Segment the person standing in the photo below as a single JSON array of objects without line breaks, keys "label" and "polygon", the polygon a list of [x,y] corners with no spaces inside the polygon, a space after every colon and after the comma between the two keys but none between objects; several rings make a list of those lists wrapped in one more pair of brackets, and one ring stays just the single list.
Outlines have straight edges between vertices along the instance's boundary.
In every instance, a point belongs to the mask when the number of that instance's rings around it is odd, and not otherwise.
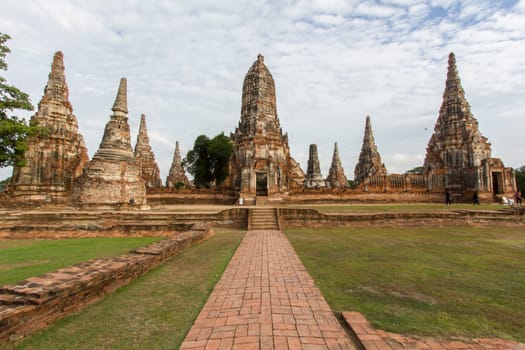
[{"label": "person standing", "polygon": [[477,192],[474,192],[472,201],[473,205],[480,205],[479,196]]},{"label": "person standing", "polygon": [[516,206],[517,204],[521,205],[522,201],[521,191],[517,190],[514,195],[515,199]]},{"label": "person standing", "polygon": [[446,206],[447,204],[447,206],[452,204],[452,198],[451,193],[447,190],[445,194]]}]

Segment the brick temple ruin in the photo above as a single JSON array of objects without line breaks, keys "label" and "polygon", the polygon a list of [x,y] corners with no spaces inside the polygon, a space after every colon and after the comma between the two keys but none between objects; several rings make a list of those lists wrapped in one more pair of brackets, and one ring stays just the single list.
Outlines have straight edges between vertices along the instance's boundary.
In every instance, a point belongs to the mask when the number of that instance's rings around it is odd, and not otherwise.
[{"label": "brick temple ruin", "polygon": [[[444,192],[449,191],[467,201],[476,191],[486,201],[497,200],[499,196],[512,194],[517,188],[513,169],[505,167],[500,159],[491,157],[491,145],[478,129],[478,123],[471,113],[457,70],[455,56],[450,53],[443,100],[433,134],[428,143],[422,174],[388,174],[376,145],[369,115],[366,119],[362,148],[354,172],[354,186],[350,187],[342,165],[336,142],[328,176],[323,180],[316,145],[311,144],[306,175],[290,153],[288,134],[284,133],[278,117],[275,82],[261,54],[251,66],[243,80],[240,120],[231,137],[234,145],[229,165],[229,176],[215,191],[226,195],[229,201],[250,204],[260,203],[357,200],[422,201],[440,201]],[[90,162],[69,98],[69,91],[65,80],[63,55],[58,51],[54,57],[44,95],[33,118],[50,131],[49,137],[31,137],[26,155],[26,166],[14,167],[11,183],[6,193],[15,201],[65,202],[86,207],[100,205],[147,204],[147,192],[161,197],[163,191],[171,196],[180,196],[176,203],[184,202],[188,194],[202,194],[209,190],[194,188],[185,175],[177,141],[171,167],[166,182],[166,187],[162,187],[159,169],[150,145],[145,118],[142,114],[135,150],[131,148],[127,105],[126,80],[122,79],[100,147]]]},{"label": "brick temple ruin", "polygon": [[297,162],[291,157],[288,142],[288,134],[283,134],[277,113],[275,86],[274,80],[269,70],[264,63],[264,57],[260,54],[247,73],[244,79],[242,93],[241,121],[232,136],[234,145],[229,167],[230,173],[226,185],[238,193],[240,198],[246,203],[255,203],[257,196],[270,198],[272,200],[280,200],[291,191],[303,189],[304,173]]},{"label": "brick temple ruin", "polygon": [[447,77],[443,100],[433,134],[428,144],[424,165],[424,173],[428,180],[428,188],[446,188],[453,191],[481,192],[498,194],[511,193],[516,190],[516,182],[513,168],[505,168],[501,159],[491,157],[491,145],[486,137],[482,136],[478,128],[478,122],[473,116],[463,90],[456,65],[455,56],[452,52],[449,56]]},{"label": "brick temple ruin", "polygon": [[82,174],[76,179],[73,197],[74,202],[84,207],[89,206],[95,206],[99,204],[109,204],[109,205],[126,203],[142,205],[146,203],[146,184],[143,178],[139,161],[131,149],[130,132],[127,115],[127,80],[122,77],[114,104],[112,108],[113,113],[106,125],[104,134],[98,150],[83,170]]},{"label": "brick temple ruin", "polygon": [[48,137],[34,136],[28,140],[28,149],[25,154],[25,165],[14,167],[11,179],[10,191],[13,198],[23,201],[44,201],[63,202],[67,201],[72,192],[74,180],[81,174],[83,168],[89,160],[87,150],[83,138],[79,133],[77,117],[73,113],[73,109],[69,99],[69,90],[65,78],[63,56],[62,52],[55,52],[48,81],[44,91],[44,95],[39,103],[37,112],[31,119],[49,131]]}]

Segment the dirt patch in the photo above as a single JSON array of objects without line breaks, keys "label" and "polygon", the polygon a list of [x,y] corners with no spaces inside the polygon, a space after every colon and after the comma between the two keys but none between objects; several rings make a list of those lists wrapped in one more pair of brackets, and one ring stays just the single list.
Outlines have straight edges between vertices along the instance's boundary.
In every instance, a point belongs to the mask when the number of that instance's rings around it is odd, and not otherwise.
[{"label": "dirt patch", "polygon": [[5,265],[0,265],[0,271],[8,271],[15,268],[20,268],[28,266],[32,266],[36,264],[46,264],[50,262],[49,260],[30,260],[32,261],[27,261],[13,264]]},{"label": "dirt patch", "polygon": [[409,299],[414,300],[425,303],[431,305],[433,305],[438,304],[438,300],[430,296],[415,292],[411,292],[405,293],[393,291],[389,291],[388,294],[392,295],[392,296],[404,299]]}]

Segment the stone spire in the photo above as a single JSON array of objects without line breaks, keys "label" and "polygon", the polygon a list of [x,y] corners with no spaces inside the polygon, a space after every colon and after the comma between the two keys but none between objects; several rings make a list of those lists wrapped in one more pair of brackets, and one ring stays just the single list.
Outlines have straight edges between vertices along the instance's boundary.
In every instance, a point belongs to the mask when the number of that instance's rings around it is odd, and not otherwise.
[{"label": "stone spire", "polygon": [[309,157],[306,176],[305,175],[304,186],[307,188],[322,188],[326,186],[325,182],[321,174],[320,167],[320,163],[318,157],[318,152],[316,144],[311,144],[309,148]]},{"label": "stone spire", "polygon": [[192,186],[187,178],[185,172],[183,168],[182,163],[179,147],[179,142],[176,140],[176,144],[172,163],[170,168],[169,173],[166,179],[166,187],[176,187],[181,186],[178,184],[182,184],[186,187]]},{"label": "stone spire", "polygon": [[134,154],[139,164],[140,169],[147,188],[162,187],[162,182],[160,178],[160,171],[155,159],[154,154],[150,145],[148,133],[146,125],[145,115],[142,114],[137,140],[134,151]]},{"label": "stone spire", "polygon": [[65,78],[65,69],[63,59],[63,54],[61,51],[57,51],[54,55],[50,73],[48,83],[45,88],[43,97],[38,106],[43,103],[45,104],[53,101],[64,104],[67,108],[72,110],[72,107],[69,101],[69,90]]},{"label": "stone spire", "polygon": [[277,137],[282,137],[282,133],[281,128],[277,114],[276,103],[275,83],[270,72],[264,63],[264,57],[259,54],[257,59],[246,74],[243,85],[241,119],[238,129],[242,132],[244,137],[260,136]]},{"label": "stone spire", "polygon": [[230,161],[230,174],[224,185],[240,192],[240,196],[248,202],[254,200],[256,196],[270,196],[279,197],[291,190],[303,188],[304,174],[297,163],[290,155],[287,134],[283,134],[277,113],[275,84],[272,75],[264,63],[264,57],[259,55],[248,71],[243,81],[241,115],[239,124],[232,136],[234,147]]},{"label": "stone spire", "polygon": [[326,179],[326,183],[327,187],[332,188],[337,188],[342,189],[348,187],[348,182],[347,178],[344,173],[344,170],[341,163],[338,150],[337,142],[335,142],[333,156],[331,166],[329,170],[328,176]]},{"label": "stone spire", "polygon": [[10,189],[14,197],[24,200],[35,200],[60,202],[68,200],[74,179],[80,175],[84,166],[89,161],[86,147],[83,138],[79,132],[77,118],[73,113],[73,109],[69,100],[69,91],[66,81],[63,54],[59,51],[54,54],[47,85],[44,90],[44,95],[38,105],[38,111],[31,119],[50,132],[48,136],[44,138],[37,136],[28,139],[28,148],[25,154],[26,163],[23,167],[14,166]]},{"label": "stone spire", "polygon": [[145,183],[141,175],[141,170],[132,150],[130,140],[130,130],[127,116],[126,79],[122,77],[114,105],[112,109],[113,113],[106,125],[104,134],[99,148],[79,179],[77,188],[75,188],[75,200],[84,205],[100,204],[117,205],[132,201],[137,204],[144,204],[146,200],[145,191]]},{"label": "stone spire", "polygon": [[383,176],[387,174],[384,164],[381,162],[381,158],[376,146],[369,116],[367,116],[366,119],[365,131],[362,148],[360,153],[359,160],[355,168],[354,177],[356,184],[362,182],[366,177],[373,176]]},{"label": "stone spire", "polygon": [[435,125],[434,132],[428,144],[424,166],[425,173],[434,169],[447,168],[463,168],[481,165],[484,160],[491,158],[491,146],[487,139],[481,135],[478,129],[478,122],[473,116],[463,90],[456,65],[455,54],[449,53],[448,66],[446,84],[443,96],[443,101],[439,111],[438,119]]},{"label": "stone spire", "polygon": [[113,111],[115,115],[119,115],[126,116],[128,112],[127,105],[127,82],[126,78],[122,77],[120,81],[119,87],[112,110]]},{"label": "stone spire", "polygon": [[106,125],[104,134],[98,151],[94,156],[94,158],[101,157],[112,157],[116,159],[126,159],[135,158],[131,146],[130,131],[127,114],[127,83],[126,78],[121,78],[117,95],[112,109],[113,113],[110,118],[109,122]]}]

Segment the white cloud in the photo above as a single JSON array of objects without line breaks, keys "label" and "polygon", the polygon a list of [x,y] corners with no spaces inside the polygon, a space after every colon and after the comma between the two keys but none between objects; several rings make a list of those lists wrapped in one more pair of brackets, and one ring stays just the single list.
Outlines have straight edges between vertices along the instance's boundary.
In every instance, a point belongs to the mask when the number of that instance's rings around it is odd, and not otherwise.
[{"label": "white cloud", "polygon": [[385,18],[400,14],[401,10],[397,7],[381,5],[381,4],[373,2],[360,2],[354,10],[355,14],[367,17],[381,17]]}]

